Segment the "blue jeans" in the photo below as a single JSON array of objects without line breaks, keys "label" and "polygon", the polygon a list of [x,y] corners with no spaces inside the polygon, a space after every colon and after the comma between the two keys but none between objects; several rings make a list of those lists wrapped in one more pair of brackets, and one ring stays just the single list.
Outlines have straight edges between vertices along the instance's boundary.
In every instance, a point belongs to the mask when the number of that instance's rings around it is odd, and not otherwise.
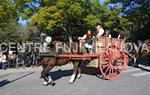
[{"label": "blue jeans", "polygon": [[32,61],[33,63],[37,63],[38,59],[38,57],[36,56],[32,56]]}]

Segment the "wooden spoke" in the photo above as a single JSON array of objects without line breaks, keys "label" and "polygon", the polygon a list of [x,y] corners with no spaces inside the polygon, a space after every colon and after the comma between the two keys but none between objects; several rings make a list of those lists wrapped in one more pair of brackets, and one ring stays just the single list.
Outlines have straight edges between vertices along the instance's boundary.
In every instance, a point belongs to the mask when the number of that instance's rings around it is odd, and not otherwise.
[{"label": "wooden spoke", "polygon": [[102,65],[103,70],[104,69],[110,65],[108,64],[104,64],[106,65]]},{"label": "wooden spoke", "polygon": [[109,71],[110,67],[109,65],[106,70],[107,71],[104,71],[105,76],[108,71]]}]

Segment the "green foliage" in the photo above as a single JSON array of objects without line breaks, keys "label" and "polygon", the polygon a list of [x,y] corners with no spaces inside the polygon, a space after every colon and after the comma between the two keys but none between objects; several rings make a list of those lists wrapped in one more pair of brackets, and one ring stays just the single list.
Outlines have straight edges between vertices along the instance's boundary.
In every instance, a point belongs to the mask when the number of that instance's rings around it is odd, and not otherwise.
[{"label": "green foliage", "polygon": [[8,19],[12,18],[17,16],[14,5],[8,0],[2,0],[0,3],[0,24],[4,22],[6,23]]},{"label": "green foliage", "polygon": [[9,18],[8,23],[3,24],[6,26],[2,28],[0,28],[0,42],[6,42],[13,41],[17,41],[21,39],[17,36],[17,31],[18,25],[17,27],[16,19],[10,19]]},{"label": "green foliage", "polygon": [[16,39],[16,42],[19,38],[17,38],[17,34],[16,33],[18,24],[17,26],[17,15],[18,17],[17,12],[15,9],[15,5],[9,0],[2,0],[0,3],[0,42],[2,42],[15,41],[14,39]]},{"label": "green foliage", "polygon": [[[8,25],[11,21],[12,20],[18,16],[22,16],[24,20],[25,19],[29,19],[30,21],[28,27],[36,26],[42,32],[46,32],[47,34],[51,34],[53,36],[62,37],[62,39],[66,39],[67,37],[71,37],[75,39],[76,41],[77,36],[82,36],[85,32],[87,28],[95,29],[95,25],[99,22],[103,25],[104,29],[111,31],[121,31],[121,30],[125,31],[131,35],[138,33],[134,31],[142,31],[144,27],[146,27],[150,20],[149,19],[150,8],[148,4],[149,4],[149,0],[130,0],[132,1],[130,2],[126,0],[105,0],[104,5],[100,4],[99,0],[10,0],[3,0],[0,4],[0,31],[8,31],[8,32],[5,33],[3,32],[2,35],[7,35],[15,32],[17,28],[12,29],[11,27],[16,27],[17,25],[14,21],[15,25],[12,24]],[[9,33],[9,29],[13,31],[13,32]],[[132,2],[133,5],[131,7],[131,2]],[[136,6],[135,8],[135,5],[139,5],[138,7]],[[38,7],[36,6],[39,5]],[[131,31],[133,32],[128,32]]]},{"label": "green foliage", "polygon": [[90,14],[85,17],[87,18],[84,18],[84,22],[85,21],[87,25],[89,25],[93,27],[97,24],[96,23],[100,22],[100,19],[95,16],[91,14]]},{"label": "green foliage", "polygon": [[[52,31],[56,29],[59,31],[63,31],[66,32],[67,35],[72,36],[73,33],[71,32],[78,32],[75,30],[81,31],[81,29],[87,25],[91,27],[94,27],[96,23],[100,21],[99,15],[98,14],[100,11],[100,5],[98,1],[99,0],[92,1],[94,0],[75,0],[77,1],[71,0],[58,0],[58,1],[51,3],[50,6],[44,5],[44,6],[39,8],[37,12],[37,13],[30,17],[31,19],[31,25],[36,25],[40,26],[41,29],[45,31]],[[82,31],[84,31],[83,29]]]},{"label": "green foliage", "polygon": [[[30,18],[31,22],[30,21],[30,25],[35,25],[39,27],[41,31],[50,32],[56,32],[60,31],[65,32],[65,35],[72,36],[76,36],[73,34],[79,34],[80,36],[84,34],[82,33],[77,33],[86,30],[82,30],[88,28],[94,29],[97,22],[98,23],[99,22],[103,24],[104,28],[111,31],[119,31],[120,29],[124,30],[128,30],[130,25],[132,24],[127,18],[123,18],[120,16],[121,12],[121,7],[110,7],[109,5],[111,1],[110,0],[106,0],[102,6],[99,1],[100,0],[59,0],[55,1],[51,0],[43,0],[45,1],[37,2],[42,5],[35,11],[34,12],[32,8],[29,8],[25,9],[24,16]],[[32,2],[36,2],[33,0],[32,0]]]}]

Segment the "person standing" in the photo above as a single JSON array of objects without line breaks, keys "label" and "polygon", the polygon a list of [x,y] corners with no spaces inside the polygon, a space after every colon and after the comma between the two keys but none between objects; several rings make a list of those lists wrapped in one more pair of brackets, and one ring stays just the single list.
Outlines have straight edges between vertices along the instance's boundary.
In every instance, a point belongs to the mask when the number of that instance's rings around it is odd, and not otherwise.
[{"label": "person standing", "polygon": [[6,59],[6,55],[4,53],[2,57],[2,63],[4,71],[6,68],[6,64],[8,66]]},{"label": "person standing", "polygon": [[2,57],[3,55],[1,51],[0,52],[0,65],[1,69],[3,64],[2,63]]},{"label": "person standing", "polygon": [[32,67],[36,67],[37,65],[38,60],[37,53],[34,49],[32,52],[31,59],[32,57]]},{"label": "person standing", "polygon": [[16,55],[13,51],[9,51],[8,55],[9,67],[13,66],[11,67],[16,68]]}]

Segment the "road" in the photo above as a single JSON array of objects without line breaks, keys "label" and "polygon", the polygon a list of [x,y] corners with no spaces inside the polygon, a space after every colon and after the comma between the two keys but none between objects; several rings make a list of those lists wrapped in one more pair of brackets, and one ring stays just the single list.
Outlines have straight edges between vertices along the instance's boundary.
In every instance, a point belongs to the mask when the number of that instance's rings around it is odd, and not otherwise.
[{"label": "road", "polygon": [[33,68],[29,68],[21,69],[23,68],[18,69],[14,69],[0,70],[0,95],[150,95],[150,67],[147,67],[140,65],[141,68],[127,67],[122,76],[115,80],[106,80],[100,79],[97,77],[93,75],[89,75],[85,74],[82,75],[81,79],[77,79],[74,84],[70,84],[68,83],[70,76],[72,72],[70,64],[65,66],[61,67],[61,69],[57,67],[53,69],[51,75],[53,75],[55,80],[56,84],[55,86],[43,86],[42,83],[43,79],[40,79],[40,73],[42,69],[41,67]]}]

